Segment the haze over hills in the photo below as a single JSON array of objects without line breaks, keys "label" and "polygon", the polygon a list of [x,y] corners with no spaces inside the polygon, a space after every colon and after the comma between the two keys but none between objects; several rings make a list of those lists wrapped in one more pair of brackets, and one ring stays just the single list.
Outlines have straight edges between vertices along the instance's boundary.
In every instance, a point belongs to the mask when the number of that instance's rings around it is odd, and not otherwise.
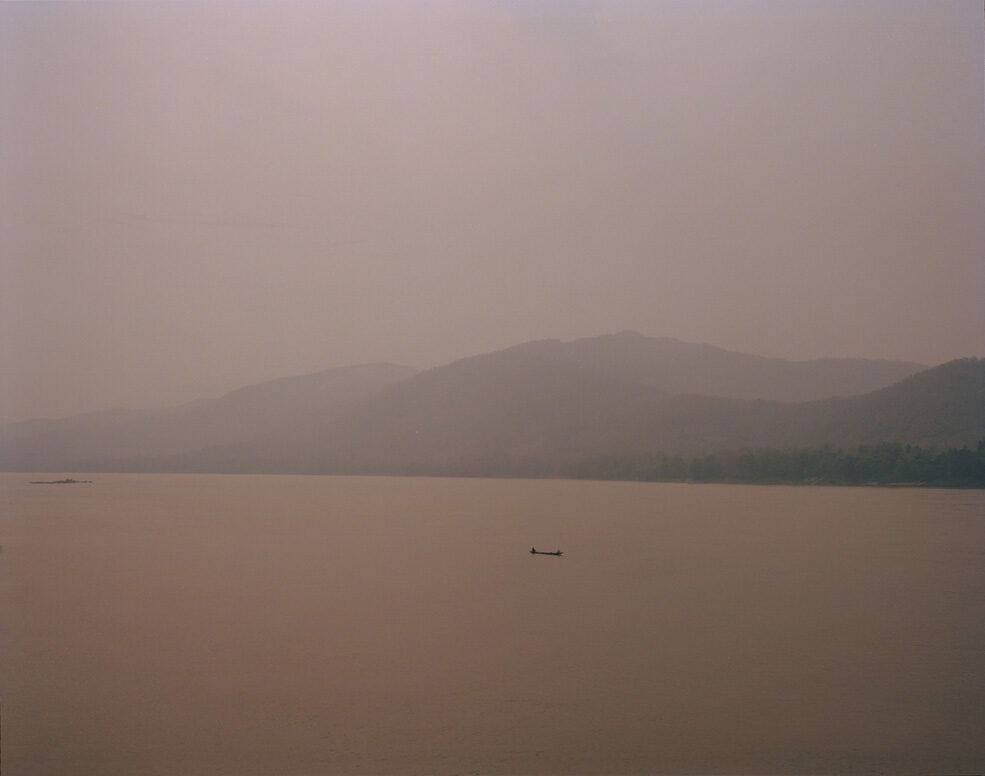
[{"label": "haze over hills", "polygon": [[140,411],[120,410],[87,414],[59,420],[33,420],[0,427],[0,465],[4,468],[49,470],[84,466],[98,468],[121,466],[131,468],[141,461],[209,446],[243,442],[278,429],[289,429],[309,416],[328,417],[366,398],[387,385],[412,375],[414,369],[390,364],[369,364],[327,370],[321,373],[284,378],[238,389],[218,399],[202,400],[173,408]]},{"label": "haze over hills", "polygon": [[826,358],[804,361],[794,361],[733,352],[706,344],[693,344],[666,337],[648,337],[633,331],[566,342],[548,341],[536,346],[581,366],[613,377],[642,383],[670,393],[701,394],[744,399],[771,399],[781,401],[805,401],[840,395],[853,395],[876,390],[924,369],[925,365],[904,361]]},{"label": "haze over hills", "polygon": [[276,434],[259,445],[219,450],[172,460],[168,466],[209,469],[234,461],[245,471],[286,471],[476,475],[541,474],[562,471],[568,463],[591,456],[648,452],[695,453],[751,447],[865,443],[892,440],[939,446],[973,444],[985,433],[985,361],[957,361],[912,376],[896,384],[869,394],[796,403],[665,392],[643,383],[614,378],[560,357],[553,344],[539,342],[459,361],[401,382],[327,423],[303,440]]},{"label": "haze over hills", "polygon": [[734,353],[713,347],[626,332],[569,342],[542,339],[421,372],[385,364],[351,367],[244,388],[219,399],[155,412],[113,413],[12,425],[0,430],[0,465],[7,470],[101,470],[454,474],[495,475],[551,473],[590,456],[647,452],[690,453],[768,446],[844,445],[888,441],[941,446],[973,444],[985,434],[985,361],[964,359],[928,370],[914,363],[854,359],[795,362]]}]

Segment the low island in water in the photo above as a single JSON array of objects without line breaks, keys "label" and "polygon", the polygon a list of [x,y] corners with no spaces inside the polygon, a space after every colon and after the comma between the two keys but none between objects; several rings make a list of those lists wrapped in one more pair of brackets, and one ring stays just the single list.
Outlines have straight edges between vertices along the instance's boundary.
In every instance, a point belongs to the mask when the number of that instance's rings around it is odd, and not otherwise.
[{"label": "low island in water", "polygon": [[66,479],[47,481],[31,481],[30,484],[76,484],[91,483],[91,480],[77,480],[70,478],[64,478]]}]

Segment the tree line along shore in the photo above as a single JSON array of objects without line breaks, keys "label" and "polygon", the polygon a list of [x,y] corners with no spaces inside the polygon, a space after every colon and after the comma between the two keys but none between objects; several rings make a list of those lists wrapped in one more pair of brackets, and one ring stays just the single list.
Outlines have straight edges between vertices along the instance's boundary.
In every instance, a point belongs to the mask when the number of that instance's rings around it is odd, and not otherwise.
[{"label": "tree line along shore", "polygon": [[912,445],[890,442],[845,449],[830,446],[796,449],[758,449],[687,456],[659,454],[604,456],[580,461],[571,468],[570,476],[583,479],[671,482],[775,484],[872,485],[985,488],[985,437],[974,448],[964,447],[939,450]]}]

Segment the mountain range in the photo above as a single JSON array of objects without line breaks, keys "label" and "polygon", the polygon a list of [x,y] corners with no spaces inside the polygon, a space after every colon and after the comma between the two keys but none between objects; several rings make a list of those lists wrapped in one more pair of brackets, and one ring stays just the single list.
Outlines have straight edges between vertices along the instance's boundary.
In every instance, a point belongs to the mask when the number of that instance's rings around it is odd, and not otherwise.
[{"label": "mountain range", "polygon": [[387,364],[353,366],[246,387],[222,397],[162,410],[94,413],[65,419],[28,421],[0,427],[0,469],[19,471],[162,471],[489,475],[537,475],[561,472],[573,462],[595,456],[654,452],[684,454],[764,447],[844,446],[891,441],[934,447],[973,445],[985,435],[985,359],[961,359],[930,369],[912,362],[857,359],[783,360],[732,352],[710,346],[626,332],[572,341],[539,340],[423,371]]}]

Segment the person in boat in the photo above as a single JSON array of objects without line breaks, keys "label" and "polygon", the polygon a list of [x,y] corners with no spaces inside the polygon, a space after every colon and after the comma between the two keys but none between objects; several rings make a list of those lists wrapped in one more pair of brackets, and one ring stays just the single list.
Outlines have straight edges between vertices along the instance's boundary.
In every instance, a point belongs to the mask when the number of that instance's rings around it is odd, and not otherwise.
[{"label": "person in boat", "polygon": [[535,548],[536,547],[531,547],[530,552],[531,554],[535,554],[537,552]]}]

